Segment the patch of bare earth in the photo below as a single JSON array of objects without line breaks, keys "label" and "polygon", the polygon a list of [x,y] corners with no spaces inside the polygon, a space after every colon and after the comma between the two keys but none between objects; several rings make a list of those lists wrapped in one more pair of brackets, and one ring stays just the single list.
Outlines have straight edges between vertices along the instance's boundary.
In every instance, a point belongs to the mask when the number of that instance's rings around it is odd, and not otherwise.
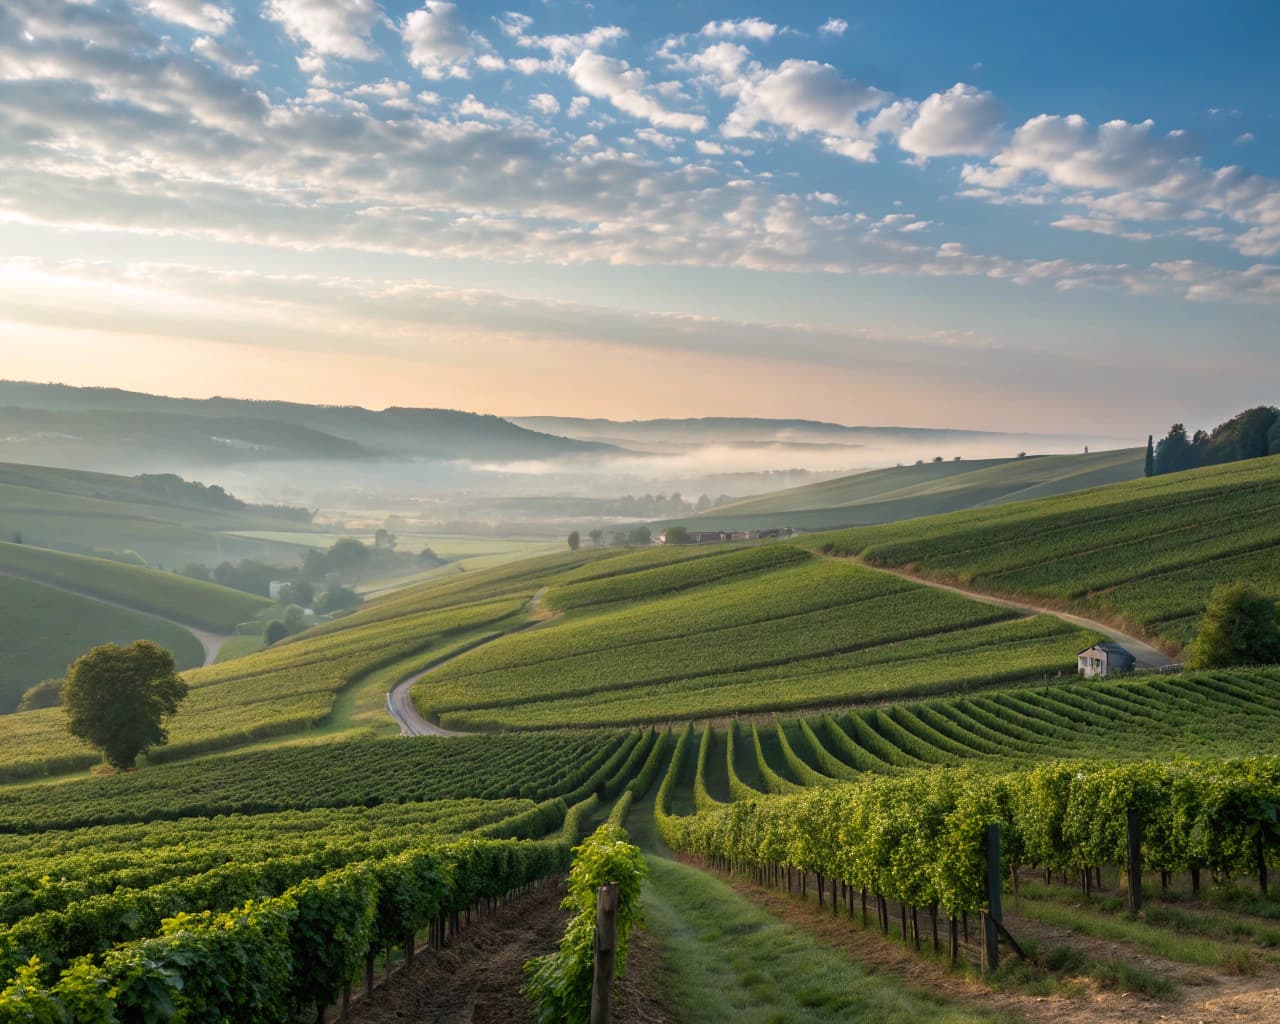
[{"label": "patch of bare earth", "polygon": [[[445,950],[420,952],[412,966],[394,975],[367,1000],[355,1004],[349,1019],[352,1024],[522,1024],[535,1021],[532,1010],[522,993],[524,961],[556,950],[569,916],[558,906],[565,893],[559,886],[533,891],[502,907],[464,931]],[[654,994],[662,990],[663,961],[651,937],[640,932],[633,937],[626,975],[615,986],[615,1020],[623,1024],[674,1024]]]},{"label": "patch of bare earth", "polygon": [[1231,1020],[1280,1021],[1280,978],[1272,975],[1245,977],[1224,974],[1143,954],[1123,944],[1078,935],[1065,930],[1018,919],[1014,933],[1024,930],[1043,944],[1068,943],[1094,960],[1121,960],[1166,977],[1178,984],[1178,993],[1170,999],[1157,1000],[1131,993],[1103,990],[1087,979],[1080,979],[1078,996],[1034,996],[1015,991],[992,991],[979,980],[914,951],[827,909],[818,909],[815,899],[805,900],[734,877],[725,879],[734,889],[784,921],[805,930],[869,968],[894,977],[914,987],[940,994],[975,1007],[1011,1013],[1035,1024],[1201,1024]]}]

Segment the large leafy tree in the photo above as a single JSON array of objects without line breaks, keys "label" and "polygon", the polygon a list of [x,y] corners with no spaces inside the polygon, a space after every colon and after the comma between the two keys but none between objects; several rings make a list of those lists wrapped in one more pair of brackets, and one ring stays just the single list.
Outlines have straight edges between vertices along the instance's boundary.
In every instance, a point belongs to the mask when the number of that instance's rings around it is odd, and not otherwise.
[{"label": "large leafy tree", "polygon": [[1280,662],[1280,623],[1275,602],[1243,581],[1215,589],[1209,602],[1197,637],[1187,650],[1187,665],[1191,668],[1211,668]]},{"label": "large leafy tree", "polygon": [[152,641],[140,640],[124,648],[112,643],[95,647],[74,662],[62,687],[61,702],[67,714],[69,731],[101,750],[109,763],[119,769],[133,769],[138,755],[167,741],[168,735],[163,723],[176,712],[179,704],[187,695],[187,685],[176,673],[172,654]]}]

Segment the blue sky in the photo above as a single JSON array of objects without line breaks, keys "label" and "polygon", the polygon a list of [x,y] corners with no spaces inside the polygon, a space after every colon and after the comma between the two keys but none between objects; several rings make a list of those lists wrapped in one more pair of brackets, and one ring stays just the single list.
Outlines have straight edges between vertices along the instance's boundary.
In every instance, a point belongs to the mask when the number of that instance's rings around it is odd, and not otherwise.
[{"label": "blue sky", "polygon": [[1269,3],[868,3],[853,5],[737,3],[379,3],[374,0],[10,0],[0,12],[0,339],[8,375],[183,393],[462,407],[509,414],[813,416],[846,421],[1097,432],[1162,431],[1173,418],[1209,424],[1250,402],[1275,401],[1280,372],[1280,127],[1275,106],[1280,9]]}]

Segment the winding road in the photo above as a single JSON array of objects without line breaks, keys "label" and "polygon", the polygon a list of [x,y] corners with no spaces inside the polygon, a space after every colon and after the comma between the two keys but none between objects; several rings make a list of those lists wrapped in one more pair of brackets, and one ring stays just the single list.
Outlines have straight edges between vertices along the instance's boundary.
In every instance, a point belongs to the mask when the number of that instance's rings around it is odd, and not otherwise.
[{"label": "winding road", "polygon": [[1106,623],[1062,611],[1052,607],[1026,601],[994,596],[955,585],[943,583],[902,570],[871,565],[858,559],[841,559],[853,562],[863,568],[896,576],[913,583],[957,594],[973,600],[1005,607],[1031,614],[1048,614],[1077,626],[1103,634],[1110,640],[1123,646],[1135,656],[1137,669],[1154,669],[1181,668],[1179,660],[1138,637],[1121,631]]},{"label": "winding road", "polygon": [[386,702],[388,712],[399,726],[402,736],[458,737],[471,734],[446,729],[430,721],[421,715],[412,702],[411,691],[416,683],[431,672],[462,656],[503,637],[538,627],[557,617],[558,613],[547,614],[541,610],[541,600],[547,588],[542,586],[531,598],[528,605],[529,614],[533,617],[530,621],[511,631],[489,635],[469,644],[447,656],[432,662],[399,682],[387,694]]}]

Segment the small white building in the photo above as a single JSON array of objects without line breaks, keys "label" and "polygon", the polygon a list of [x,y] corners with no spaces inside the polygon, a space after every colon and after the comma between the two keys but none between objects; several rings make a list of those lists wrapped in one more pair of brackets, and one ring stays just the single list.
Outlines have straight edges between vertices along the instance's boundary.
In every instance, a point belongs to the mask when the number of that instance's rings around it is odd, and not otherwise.
[{"label": "small white building", "polygon": [[274,580],[269,582],[269,596],[271,600],[276,601],[280,600],[282,593],[286,587],[290,586],[290,581],[282,581]]},{"label": "small white building", "polygon": [[1112,642],[1101,642],[1078,653],[1078,673],[1087,678],[1101,677],[1132,671],[1136,662],[1136,657],[1120,645]]}]

